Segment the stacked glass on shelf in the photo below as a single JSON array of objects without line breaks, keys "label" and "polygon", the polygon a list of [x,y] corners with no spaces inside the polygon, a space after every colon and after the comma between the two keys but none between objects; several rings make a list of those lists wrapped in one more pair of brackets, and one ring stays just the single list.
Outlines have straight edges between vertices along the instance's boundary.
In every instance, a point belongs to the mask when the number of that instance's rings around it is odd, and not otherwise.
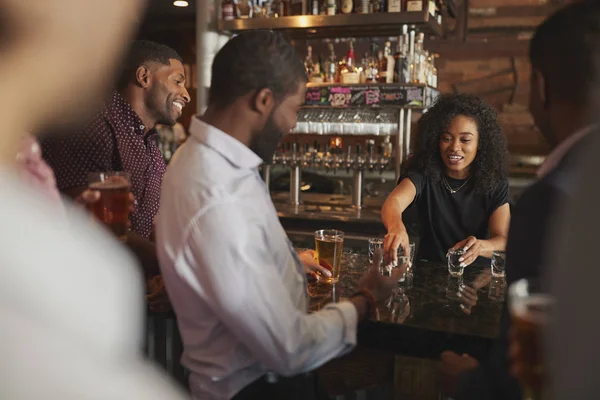
[{"label": "stacked glass on shelf", "polygon": [[235,19],[262,18],[274,18],[301,15],[313,15],[364,14],[386,12],[392,13],[405,12],[420,12],[427,11],[441,26],[442,20],[442,2],[438,0],[221,0],[222,19],[227,21]]},{"label": "stacked glass on shelf", "polygon": [[304,108],[299,111],[297,124],[291,133],[327,135],[335,134],[354,135],[394,135],[398,133],[398,111],[391,109],[360,108],[352,109],[326,108]]},{"label": "stacked glass on shelf", "polygon": [[316,139],[311,147],[308,142],[301,145],[297,142],[292,145],[288,142],[277,150],[273,158],[273,164],[287,166],[299,166],[304,169],[322,169],[336,173],[343,170],[349,171],[359,169],[372,172],[382,173],[386,170],[393,168],[392,160],[394,156],[392,144],[388,135],[377,147],[372,139],[366,140],[364,151],[362,146],[358,143],[353,151],[352,145],[348,145],[345,153],[343,150],[341,137],[335,137],[325,143],[319,143]]},{"label": "stacked glass on shelf", "polygon": [[401,34],[397,39],[395,54],[392,50],[392,44],[391,40],[386,41],[383,50],[379,49],[377,44],[372,40],[369,47],[369,51],[365,52],[359,64],[356,60],[353,40],[348,41],[348,51],[345,57],[338,61],[333,44],[328,42],[328,53],[327,57],[318,56],[316,62],[313,53],[313,47],[308,45],[304,64],[311,84],[332,84],[336,83],[347,84],[392,83],[411,83],[426,84],[433,87],[437,87],[438,79],[438,71],[435,65],[435,58],[439,56],[424,49],[424,34],[408,29],[408,25],[403,25]]}]

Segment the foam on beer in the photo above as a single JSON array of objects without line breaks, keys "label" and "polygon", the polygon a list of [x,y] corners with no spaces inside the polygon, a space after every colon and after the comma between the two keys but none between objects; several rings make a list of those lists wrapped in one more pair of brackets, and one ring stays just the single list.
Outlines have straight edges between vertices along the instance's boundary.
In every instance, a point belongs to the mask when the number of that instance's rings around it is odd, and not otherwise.
[{"label": "foam on beer", "polygon": [[129,187],[129,184],[126,182],[112,181],[114,182],[96,182],[89,185],[89,188],[93,190],[109,190],[124,189]]},{"label": "foam on beer", "polygon": [[549,311],[554,303],[553,298],[549,295],[539,293],[541,294],[534,294],[527,297],[517,299],[511,303],[511,311],[514,317],[533,323],[542,325],[547,323],[549,318]]}]

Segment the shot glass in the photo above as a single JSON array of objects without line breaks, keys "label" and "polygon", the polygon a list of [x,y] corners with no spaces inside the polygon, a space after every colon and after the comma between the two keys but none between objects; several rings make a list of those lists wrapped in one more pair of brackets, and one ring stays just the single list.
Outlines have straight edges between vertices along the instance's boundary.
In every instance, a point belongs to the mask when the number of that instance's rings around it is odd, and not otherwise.
[{"label": "shot glass", "polygon": [[499,278],[505,276],[505,263],[506,253],[503,251],[493,251],[492,255],[491,264],[491,273],[493,277]]},{"label": "shot glass", "polygon": [[375,263],[376,265],[380,265],[383,261],[383,250],[384,240],[381,238],[371,238],[368,242],[368,252],[369,262],[371,265]]},{"label": "shot glass", "polygon": [[[394,269],[399,268],[404,266],[408,267],[409,257],[407,256],[398,256],[398,258],[397,262],[392,262],[386,265],[381,265],[380,268],[380,272],[385,276],[391,276],[394,270]],[[404,281],[406,273],[404,273],[399,279],[399,283]]]},{"label": "shot glass", "polygon": [[447,254],[448,264],[448,268],[450,275],[457,277],[462,276],[464,272],[464,268],[459,260],[465,253],[464,249],[460,248],[453,250],[449,250]]}]

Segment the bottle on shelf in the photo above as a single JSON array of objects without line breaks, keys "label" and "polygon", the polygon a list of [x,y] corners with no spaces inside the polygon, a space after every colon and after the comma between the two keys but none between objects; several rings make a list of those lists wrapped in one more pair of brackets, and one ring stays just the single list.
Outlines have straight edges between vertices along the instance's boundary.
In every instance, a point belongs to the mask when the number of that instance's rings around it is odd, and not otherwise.
[{"label": "bottle on shelf", "polygon": [[409,41],[408,26],[404,24],[402,30],[402,35],[398,37],[398,44],[397,51],[395,55],[394,81],[400,83],[407,83],[411,82],[410,70],[409,49]]},{"label": "bottle on shelf", "polygon": [[359,12],[362,14],[366,14],[370,13],[370,0],[360,0],[360,7]]},{"label": "bottle on shelf", "polygon": [[382,50],[378,50],[378,67],[379,65],[378,71],[379,69],[378,78],[378,82],[383,83],[385,83],[387,79],[387,57],[384,57],[384,54]]},{"label": "bottle on shelf", "polygon": [[253,18],[254,6],[251,0],[236,0],[236,17],[240,19],[244,19]]},{"label": "bottle on shelf", "polygon": [[377,45],[373,42],[371,42],[370,49],[370,54],[367,54],[366,57],[367,58],[365,64],[367,65],[366,76],[366,83],[374,83],[378,82],[379,72],[379,61],[377,55],[378,54],[377,49]]},{"label": "bottle on shelf", "polygon": [[341,82],[344,84],[359,84],[359,73],[356,67],[355,63],[354,48],[353,41],[349,41],[349,48],[346,59],[346,62],[344,66],[341,70]]},{"label": "bottle on shelf", "polygon": [[226,21],[230,21],[235,19],[235,5],[233,0],[223,0],[222,5],[222,19]]},{"label": "bottle on shelf", "polygon": [[312,46],[308,45],[310,46],[307,46],[307,55],[305,59],[304,64],[306,71],[308,77],[311,77],[313,73],[315,66],[312,56]]},{"label": "bottle on shelf", "polygon": [[418,33],[416,41],[414,51],[414,69],[413,82],[422,84],[426,83],[427,56],[427,55],[424,49],[424,33]]},{"label": "bottle on shelf", "polygon": [[409,40],[408,45],[408,52],[409,74],[409,82],[414,82],[415,76],[415,68],[416,70],[415,62],[416,64],[415,55],[415,30],[411,29],[408,36]]},{"label": "bottle on shelf", "polygon": [[327,9],[327,15],[332,16],[330,15],[335,15],[337,12],[337,4],[336,0],[324,0],[326,1]]},{"label": "bottle on shelf", "polygon": [[274,0],[272,4],[272,16],[276,18],[279,17],[284,17],[289,15],[289,0]]},{"label": "bottle on shelf", "polygon": [[353,0],[341,0],[340,2],[341,4],[340,9],[341,13],[345,14],[349,14],[353,12],[354,7]]},{"label": "bottle on shelf", "polygon": [[[380,65],[380,82],[387,83],[393,83],[395,61],[391,49],[391,42],[387,41],[385,44],[383,55],[383,66]],[[382,80],[382,73],[384,78],[386,78]]]},{"label": "bottle on shelf", "polygon": [[321,71],[321,65],[320,56],[319,58],[319,62],[315,63],[313,66],[313,70],[311,74],[309,76],[309,82],[317,84],[321,84],[324,80],[323,75]]},{"label": "bottle on shelf", "polygon": [[387,12],[401,12],[402,10],[402,0],[388,0],[387,8]]},{"label": "bottle on shelf", "polygon": [[329,54],[328,60],[326,61],[325,78],[326,83],[334,83],[339,81],[338,76],[338,65],[335,53],[333,44],[329,42],[328,46]]},{"label": "bottle on shelf", "polygon": [[311,11],[312,15],[319,15],[320,11],[320,4],[319,0],[313,0],[311,1],[312,5]]},{"label": "bottle on shelf", "polygon": [[371,5],[370,12],[374,13],[383,12],[386,10],[385,4],[385,0],[371,0]]}]

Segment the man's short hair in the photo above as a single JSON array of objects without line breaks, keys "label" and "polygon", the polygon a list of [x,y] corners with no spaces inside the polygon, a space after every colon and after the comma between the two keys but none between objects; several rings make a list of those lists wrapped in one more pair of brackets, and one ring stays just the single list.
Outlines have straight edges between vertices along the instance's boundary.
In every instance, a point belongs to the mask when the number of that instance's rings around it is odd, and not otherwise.
[{"label": "man's short hair", "polygon": [[146,63],[153,62],[159,63],[163,65],[170,65],[170,60],[174,59],[184,63],[179,54],[173,49],[165,45],[151,41],[143,40],[139,40],[133,42],[126,57],[117,88],[122,89],[131,82],[135,81],[135,75],[138,68]]},{"label": "man's short hair", "polygon": [[532,66],[543,74],[551,91],[565,101],[580,105],[587,103],[599,77],[600,59],[600,2],[596,0],[591,0],[571,4],[561,9],[551,16],[540,25],[531,41],[530,50],[530,59]]},{"label": "man's short hair", "polygon": [[221,108],[230,104],[240,97],[248,93],[268,88],[272,91],[277,102],[289,95],[296,92],[298,84],[307,82],[306,72],[302,61],[296,51],[280,33],[264,30],[259,30],[242,33],[228,41],[215,57],[212,66],[212,76],[209,94],[209,105]]}]

